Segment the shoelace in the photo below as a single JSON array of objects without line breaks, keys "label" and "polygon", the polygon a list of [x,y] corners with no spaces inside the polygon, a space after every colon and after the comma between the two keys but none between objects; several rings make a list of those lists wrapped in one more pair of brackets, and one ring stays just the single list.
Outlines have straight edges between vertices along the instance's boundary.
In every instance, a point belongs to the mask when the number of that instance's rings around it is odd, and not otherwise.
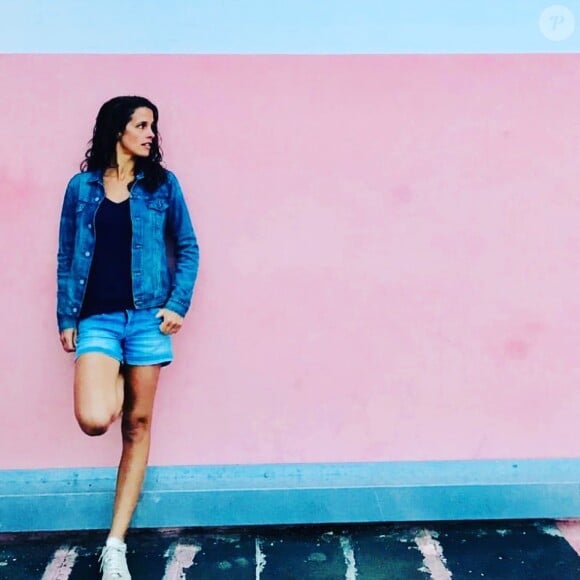
[{"label": "shoelace", "polygon": [[105,546],[102,551],[100,556],[101,570],[105,572],[109,575],[116,575],[120,578],[126,577],[127,571],[127,566],[125,556],[126,551],[123,547],[111,546]]}]

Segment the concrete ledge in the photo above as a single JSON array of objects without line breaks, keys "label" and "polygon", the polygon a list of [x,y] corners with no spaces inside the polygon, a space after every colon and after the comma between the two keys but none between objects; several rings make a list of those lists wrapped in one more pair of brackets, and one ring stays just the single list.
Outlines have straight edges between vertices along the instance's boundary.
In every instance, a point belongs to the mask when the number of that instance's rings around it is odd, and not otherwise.
[{"label": "concrete ledge", "polygon": [[[485,519],[580,518],[580,459],[559,459],[555,460],[512,460],[300,464],[149,467],[141,500],[133,522],[134,527],[169,527],[290,524]],[[0,470],[0,532],[103,529],[109,526],[116,470],[112,468],[83,468],[77,469],[23,470]]]}]

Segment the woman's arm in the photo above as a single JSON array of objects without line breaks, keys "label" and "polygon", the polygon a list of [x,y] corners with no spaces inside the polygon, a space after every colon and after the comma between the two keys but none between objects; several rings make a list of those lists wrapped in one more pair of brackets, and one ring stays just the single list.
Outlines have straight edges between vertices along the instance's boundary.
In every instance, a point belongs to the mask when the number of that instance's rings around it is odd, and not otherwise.
[{"label": "woman's arm", "polygon": [[74,178],[69,181],[65,194],[61,212],[59,232],[59,241],[57,257],[57,319],[59,331],[67,329],[76,327],[76,320],[70,317],[70,310],[68,302],[68,287],[73,258],[75,235],[75,215],[78,186]]},{"label": "woman's arm", "polygon": [[168,176],[171,193],[171,201],[168,210],[168,232],[174,244],[175,260],[175,272],[171,292],[165,308],[178,314],[183,317],[189,309],[191,302],[199,265],[199,247],[190,216],[178,179],[169,171]]}]

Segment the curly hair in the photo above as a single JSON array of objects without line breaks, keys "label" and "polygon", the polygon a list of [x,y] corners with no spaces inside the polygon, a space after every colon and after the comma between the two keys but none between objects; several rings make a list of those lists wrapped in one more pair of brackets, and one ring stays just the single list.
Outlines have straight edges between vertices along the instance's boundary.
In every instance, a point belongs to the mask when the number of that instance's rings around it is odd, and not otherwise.
[{"label": "curly hair", "polygon": [[142,171],[144,175],[143,184],[146,190],[153,191],[167,180],[167,173],[162,164],[162,152],[160,144],[161,139],[158,130],[158,121],[159,115],[157,107],[148,99],[138,96],[118,96],[109,100],[102,105],[97,115],[92,138],[80,167],[82,171],[104,170],[117,165],[116,152],[116,146],[119,134],[123,133],[135,110],[141,107],[146,107],[152,111],[154,119],[152,126],[154,136],[148,157],[135,157],[135,174]]}]

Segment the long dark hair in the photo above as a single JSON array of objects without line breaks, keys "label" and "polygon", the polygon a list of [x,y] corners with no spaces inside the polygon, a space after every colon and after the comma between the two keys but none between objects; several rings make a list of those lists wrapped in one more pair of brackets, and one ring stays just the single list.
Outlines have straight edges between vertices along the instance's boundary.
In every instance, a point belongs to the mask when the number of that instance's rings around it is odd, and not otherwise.
[{"label": "long dark hair", "polygon": [[85,158],[81,164],[81,171],[107,170],[107,168],[116,166],[116,145],[119,134],[123,133],[135,110],[141,107],[146,107],[153,112],[154,121],[152,127],[155,136],[152,142],[150,152],[147,157],[135,157],[134,175],[142,171],[144,175],[143,184],[146,190],[153,191],[166,180],[167,176],[166,170],[162,167],[162,151],[160,145],[161,139],[158,130],[158,121],[159,115],[157,107],[148,99],[138,96],[118,96],[104,103],[98,112],[89,149],[85,152]]}]

